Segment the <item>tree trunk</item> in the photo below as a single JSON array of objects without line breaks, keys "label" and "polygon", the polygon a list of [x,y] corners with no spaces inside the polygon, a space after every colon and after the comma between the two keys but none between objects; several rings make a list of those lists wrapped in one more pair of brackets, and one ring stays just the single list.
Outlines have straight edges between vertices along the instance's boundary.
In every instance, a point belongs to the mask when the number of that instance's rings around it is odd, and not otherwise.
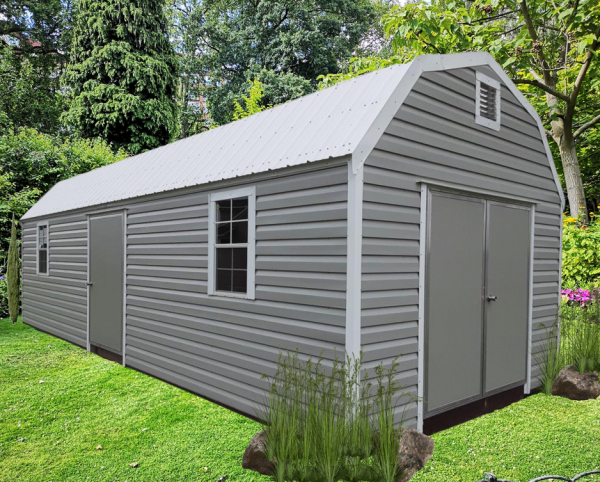
[{"label": "tree trunk", "polygon": [[571,216],[580,218],[580,222],[587,225],[589,222],[587,206],[577,154],[575,142],[571,133],[567,129],[557,141],[559,148],[567,191]]}]

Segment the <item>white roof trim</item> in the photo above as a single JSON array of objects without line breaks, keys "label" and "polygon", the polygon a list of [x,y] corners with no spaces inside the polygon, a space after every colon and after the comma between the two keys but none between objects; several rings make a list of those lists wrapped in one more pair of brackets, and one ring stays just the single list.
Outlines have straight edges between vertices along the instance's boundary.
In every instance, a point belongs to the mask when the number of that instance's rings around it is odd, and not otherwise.
[{"label": "white roof trim", "polygon": [[519,101],[532,117],[537,124],[561,203],[561,211],[564,211],[565,199],[551,151],[549,147],[543,124],[537,112],[511,80],[502,68],[488,52],[469,52],[465,53],[438,55],[426,55],[420,56],[413,60],[394,92],[367,133],[363,138],[352,155],[353,171],[357,172],[361,168],[376,144],[382,132],[390,123],[397,111],[413,88],[423,72],[441,71],[488,65],[498,76],[504,84]]}]

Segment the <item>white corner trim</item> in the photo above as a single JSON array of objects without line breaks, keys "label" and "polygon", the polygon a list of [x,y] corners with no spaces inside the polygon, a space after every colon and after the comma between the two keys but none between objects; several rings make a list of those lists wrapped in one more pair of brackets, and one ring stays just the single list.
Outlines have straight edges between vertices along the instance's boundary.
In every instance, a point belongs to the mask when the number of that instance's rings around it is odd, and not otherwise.
[{"label": "white corner trim", "polygon": [[91,263],[91,240],[90,217],[89,213],[86,217],[87,241],[87,256],[86,291],[86,350],[91,352],[90,331],[90,301]]},{"label": "white corner trim", "polygon": [[127,321],[127,247],[127,239],[128,217],[128,210],[124,209],[122,218],[123,224],[123,299],[122,304],[123,318],[122,323],[123,327],[122,338],[122,366],[126,368],[126,353]]},{"label": "white corner trim", "polygon": [[425,353],[425,286],[427,223],[427,205],[429,190],[427,184],[421,184],[420,221],[419,256],[418,319],[418,381],[417,394],[418,398],[417,405],[417,430],[423,432],[424,401]]},{"label": "white corner trim", "polygon": [[[256,228],[256,190],[255,186],[241,188],[217,191],[208,195],[208,275],[207,294],[213,296],[220,296],[253,300],[255,299],[255,274],[256,256],[255,252]],[[216,202],[225,199],[232,199],[246,197],[248,198],[248,231],[247,254],[248,258],[247,263],[247,290],[246,294],[236,293],[225,293],[217,292],[215,288],[215,236]]]},{"label": "white corner trim", "polygon": [[529,394],[531,390],[532,358],[533,326],[533,283],[534,267],[535,233],[535,205],[532,205],[530,209],[530,248],[529,271],[529,282],[528,305],[528,326],[527,349],[527,362],[526,383],[524,389],[524,394]]},{"label": "white corner trim", "polygon": [[[483,73],[476,71],[476,92],[475,96],[476,103],[475,120],[476,124],[498,131],[500,130],[501,122],[501,104],[502,100],[501,95],[501,84],[490,77],[483,74]],[[481,85],[482,83],[486,84],[493,88],[496,92],[496,120],[494,120],[481,116]]]},{"label": "white corner trim", "polygon": [[362,231],[363,189],[364,171],[361,167],[355,174],[353,167],[352,160],[348,164],[348,196],[347,219],[347,265],[346,276],[347,280],[346,295],[346,335],[345,350],[348,356],[359,358],[361,349],[361,326],[362,264]]}]

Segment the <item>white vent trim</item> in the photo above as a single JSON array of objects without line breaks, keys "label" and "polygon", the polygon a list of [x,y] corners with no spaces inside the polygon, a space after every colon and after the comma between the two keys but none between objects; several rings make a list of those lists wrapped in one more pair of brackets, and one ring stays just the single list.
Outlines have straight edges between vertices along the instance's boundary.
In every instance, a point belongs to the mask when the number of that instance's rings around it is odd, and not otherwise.
[{"label": "white vent trim", "polygon": [[[499,131],[501,123],[501,84],[497,81],[482,73],[476,71],[476,105],[475,122],[480,125]],[[483,116],[481,110],[486,105],[482,105],[482,95],[485,91],[485,87],[482,89],[482,84],[495,90],[495,118],[491,119],[487,116]]]}]

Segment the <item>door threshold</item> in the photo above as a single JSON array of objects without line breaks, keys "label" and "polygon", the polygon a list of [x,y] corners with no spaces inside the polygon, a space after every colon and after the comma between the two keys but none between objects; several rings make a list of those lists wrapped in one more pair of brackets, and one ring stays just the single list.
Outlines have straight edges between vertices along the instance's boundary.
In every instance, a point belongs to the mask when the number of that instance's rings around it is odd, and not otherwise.
[{"label": "door threshold", "polygon": [[506,407],[524,398],[524,386],[520,386],[495,394],[425,419],[423,422],[423,433],[427,435],[431,435],[447,429],[478,417]]},{"label": "door threshold", "polygon": [[90,351],[95,354],[107,360],[121,364],[122,364],[122,355],[113,352],[97,346],[92,345]]}]

